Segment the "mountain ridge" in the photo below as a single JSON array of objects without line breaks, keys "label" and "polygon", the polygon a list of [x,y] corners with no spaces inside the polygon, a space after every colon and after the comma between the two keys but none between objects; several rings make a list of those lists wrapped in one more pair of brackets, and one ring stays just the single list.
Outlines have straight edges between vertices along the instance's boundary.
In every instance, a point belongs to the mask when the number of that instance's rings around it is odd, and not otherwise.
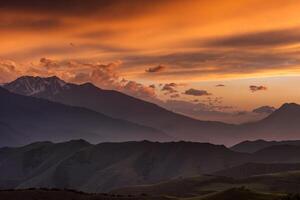
[{"label": "mountain ridge", "polygon": [[90,141],[118,141],[151,139],[149,140],[171,139],[164,133],[152,128],[136,124],[119,119],[115,119],[85,108],[70,106],[54,102],[44,99],[21,95],[12,93],[0,87],[0,122],[15,130],[8,133],[12,139],[16,136],[15,145],[12,140],[9,144],[4,141],[0,141],[0,146],[17,145],[43,140],[61,141],[73,139],[86,139]]},{"label": "mountain ridge", "polygon": [[[51,188],[67,188],[79,190],[87,192],[105,192],[120,188],[137,185],[154,184],[159,182],[185,178],[210,174],[215,177],[214,173],[223,172],[219,175],[224,175],[239,171],[233,169],[241,169],[242,175],[246,175],[246,179],[248,179],[247,174],[257,174],[271,172],[285,172],[288,170],[298,170],[300,161],[300,147],[287,145],[279,146],[274,146],[252,154],[234,152],[222,145],[215,145],[207,143],[187,142],[153,142],[149,141],[113,142],[108,142],[96,144],[91,144],[83,140],[71,140],[73,141],[56,143],[50,142],[40,142],[20,147],[10,148],[0,148],[0,188],[15,188],[19,189],[26,188],[38,188],[42,187]],[[254,167],[242,167],[247,163],[257,163],[258,168]],[[249,179],[254,180],[256,176],[250,176]],[[225,181],[230,180],[225,176]],[[243,168],[248,170],[243,172]]]},{"label": "mountain ridge", "polygon": [[[84,107],[109,116],[115,118],[123,119],[160,130],[175,138],[185,140],[191,140],[207,142],[211,142],[222,143],[221,141],[225,141],[231,133],[230,130],[235,125],[226,124],[221,122],[203,121],[198,120],[179,114],[172,112],[153,103],[144,101],[113,90],[103,90],[90,83],[81,84],[81,85],[68,83],[63,86],[59,93],[51,94],[51,90],[47,90],[40,93],[36,93],[31,96],[35,97],[48,99],[48,100],[74,106]],[[24,94],[23,90],[20,91],[19,82],[20,78],[3,86],[12,92]],[[41,79],[40,77],[26,77],[33,85]],[[27,95],[31,95],[28,92]]]},{"label": "mountain ridge", "polygon": [[[162,131],[176,140],[180,140],[206,142],[218,144],[223,144],[230,146],[239,142],[247,140],[254,140],[258,138],[265,140],[300,140],[300,135],[298,131],[300,128],[300,105],[293,103],[286,103],[267,117],[259,121],[237,125],[223,123],[221,122],[197,120],[168,110],[153,103],[144,101],[113,90],[104,90],[97,87],[91,83],[87,83],[79,85],[63,82],[66,84],[55,84],[61,87],[44,87],[46,89],[39,93],[35,93],[31,96],[49,100],[55,102],[62,103],[68,105],[86,108],[111,117],[121,119]],[[23,79],[20,78],[3,86],[12,92],[25,94],[18,80]],[[50,81],[46,78],[34,77],[24,77],[23,78],[28,79],[34,83],[33,85],[40,85],[34,82]],[[54,82],[60,82],[58,77],[49,77]],[[55,92],[51,91],[54,88]]]}]

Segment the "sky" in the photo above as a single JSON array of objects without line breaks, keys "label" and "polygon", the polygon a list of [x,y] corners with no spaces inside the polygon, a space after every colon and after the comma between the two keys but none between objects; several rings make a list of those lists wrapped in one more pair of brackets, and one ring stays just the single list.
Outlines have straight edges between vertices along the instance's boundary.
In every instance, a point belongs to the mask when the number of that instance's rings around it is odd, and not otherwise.
[{"label": "sky", "polygon": [[[0,83],[9,82],[22,75],[45,76],[57,76],[67,81],[77,83],[91,82],[102,88],[118,90],[127,94],[159,104],[169,109],[202,119],[227,121],[232,123],[256,119],[269,114],[271,109],[280,107],[284,102],[293,102],[300,103],[300,90],[297,86],[300,82],[300,4],[299,0],[178,0],[126,0],[26,0],[2,0],[0,4]],[[251,112],[262,106],[261,112]]]}]

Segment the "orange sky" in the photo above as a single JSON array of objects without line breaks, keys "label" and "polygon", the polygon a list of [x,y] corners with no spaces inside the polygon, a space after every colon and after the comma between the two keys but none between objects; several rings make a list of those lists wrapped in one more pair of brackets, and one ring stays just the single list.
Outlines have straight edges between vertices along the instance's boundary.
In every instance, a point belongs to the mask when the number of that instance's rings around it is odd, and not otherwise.
[{"label": "orange sky", "polygon": [[[300,44],[300,0],[185,0],[163,0],[159,1],[137,0],[89,0],[33,1],[11,0],[0,2],[0,82],[7,82],[23,74],[36,75],[57,75],[69,81],[78,82],[91,81],[101,87],[116,89],[129,93],[137,90],[144,94],[163,100],[172,99],[188,101],[196,100],[204,102],[208,98],[222,98],[220,105],[249,110],[264,105],[280,106],[283,102],[294,101],[300,103],[299,89],[293,85],[299,83],[300,60],[299,56]],[[165,83],[176,83],[175,91],[162,90]],[[266,90],[250,91],[249,85],[268,87]],[[208,92],[195,94],[184,94],[189,88]],[[47,63],[40,62],[40,58],[46,58]],[[98,70],[100,64],[101,70],[93,73],[94,68]],[[223,88],[214,86],[219,84],[224,84]],[[119,82],[115,83],[117,79],[127,79]],[[155,88],[147,88],[154,83]],[[106,80],[113,78],[113,83]],[[127,84],[131,79],[134,83]]]}]

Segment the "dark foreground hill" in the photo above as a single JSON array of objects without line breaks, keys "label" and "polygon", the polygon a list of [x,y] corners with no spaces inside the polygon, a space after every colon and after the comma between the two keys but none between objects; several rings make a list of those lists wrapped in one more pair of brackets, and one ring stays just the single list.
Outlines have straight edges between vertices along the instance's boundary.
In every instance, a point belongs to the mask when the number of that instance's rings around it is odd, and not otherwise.
[{"label": "dark foreground hill", "polygon": [[141,142],[107,143],[102,143],[97,145],[93,145],[81,140],[62,143],[40,142],[18,148],[4,148],[0,149],[0,188],[4,189],[9,188],[28,188],[35,187],[68,188],[90,192],[99,192],[108,191],[112,189],[133,185],[156,183],[160,181],[164,181],[179,177],[185,177],[196,176],[205,173],[210,173],[241,164],[248,160],[249,155],[234,152],[222,146],[203,143],[181,142],[176,142],[162,143],[145,141]]},{"label": "dark foreground hill", "polygon": [[[153,184],[163,181],[168,181],[174,179],[198,176],[205,174],[213,174],[220,171],[229,172],[235,169],[245,172],[244,177],[265,173],[282,172],[292,170],[296,170],[298,166],[292,163],[300,163],[300,146],[289,146],[289,145],[269,147],[253,154],[240,153],[232,151],[224,146],[205,143],[181,142],[172,142],[164,143],[143,141],[139,142],[107,143],[101,143],[97,145],[93,145],[83,140],[75,140],[62,143],[40,142],[17,148],[4,148],[0,149],[0,188],[4,189],[15,188],[30,188],[34,187],[61,188],[67,188],[90,192],[104,192],[119,188],[136,185]],[[250,162],[269,164],[269,168],[262,167],[246,168],[242,165]],[[219,175],[225,176],[228,174],[224,173]],[[233,168],[237,166],[241,167]]]},{"label": "dark foreground hill", "polygon": [[0,87],[0,146],[9,146],[22,145],[37,141],[63,141],[82,138],[91,142],[116,141],[141,140],[147,139],[156,141],[161,140],[170,139],[167,135],[160,131],[147,127],[122,120],[112,118],[96,112],[83,108],[69,106],[58,103],[51,102],[47,100],[15,94],[8,91]]}]

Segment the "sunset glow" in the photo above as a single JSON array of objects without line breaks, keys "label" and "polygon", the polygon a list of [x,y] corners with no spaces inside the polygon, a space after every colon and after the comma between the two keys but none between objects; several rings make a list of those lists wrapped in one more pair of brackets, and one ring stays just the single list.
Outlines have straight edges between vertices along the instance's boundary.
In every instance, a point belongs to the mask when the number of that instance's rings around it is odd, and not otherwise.
[{"label": "sunset glow", "polygon": [[[298,0],[244,0],[240,1],[230,0],[189,0],[185,1],[175,0],[150,1],[144,0],[132,0],[128,1],[116,0],[111,1],[99,0],[79,1],[64,0],[59,2],[54,2],[12,0],[0,3],[0,83],[9,82],[22,75],[47,76],[55,75],[67,81],[79,83],[92,82],[101,88],[118,90],[137,97],[162,104],[168,100],[184,101],[195,104],[202,103],[223,112],[247,111],[266,105],[278,107],[285,102],[300,102],[300,90],[297,86],[300,80],[300,4]],[[176,83],[172,90],[163,90],[164,84]],[[256,87],[265,87],[265,89],[252,91],[248,88],[252,85]],[[199,91],[192,95],[185,94],[190,88]]]}]

